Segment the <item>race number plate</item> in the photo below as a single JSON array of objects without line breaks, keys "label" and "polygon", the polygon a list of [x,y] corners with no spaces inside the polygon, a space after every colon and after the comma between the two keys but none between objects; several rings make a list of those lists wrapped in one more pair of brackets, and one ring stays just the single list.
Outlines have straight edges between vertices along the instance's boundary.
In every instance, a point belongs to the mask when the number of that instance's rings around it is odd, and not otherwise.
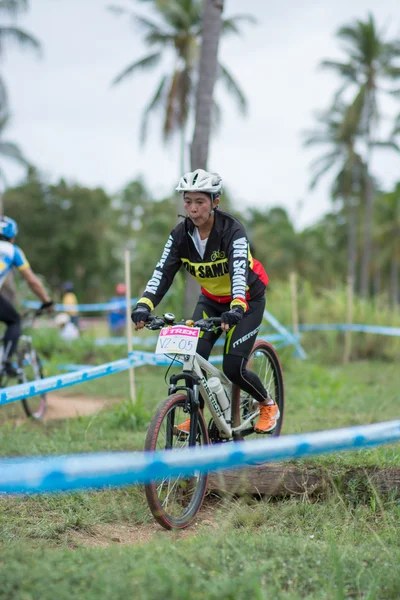
[{"label": "race number plate", "polygon": [[195,355],[200,332],[200,328],[189,327],[182,325],[174,325],[176,326],[165,327],[161,329],[155,352],[157,354],[167,354],[171,353],[176,354]]}]

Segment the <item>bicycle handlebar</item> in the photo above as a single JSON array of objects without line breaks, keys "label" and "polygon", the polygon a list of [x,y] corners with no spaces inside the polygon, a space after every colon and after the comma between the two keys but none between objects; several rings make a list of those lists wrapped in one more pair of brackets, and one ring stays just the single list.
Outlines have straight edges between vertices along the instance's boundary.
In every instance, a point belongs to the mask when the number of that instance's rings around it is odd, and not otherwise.
[{"label": "bicycle handlebar", "polygon": [[[149,315],[145,327],[151,330],[156,330],[160,329],[165,326],[171,326],[180,324],[184,324],[186,323],[185,319],[179,322],[175,322],[175,318],[172,314],[167,316],[153,316]],[[193,323],[192,321],[194,327],[199,327],[203,332],[212,331],[221,324],[221,317],[211,317],[209,318],[201,319]]]}]

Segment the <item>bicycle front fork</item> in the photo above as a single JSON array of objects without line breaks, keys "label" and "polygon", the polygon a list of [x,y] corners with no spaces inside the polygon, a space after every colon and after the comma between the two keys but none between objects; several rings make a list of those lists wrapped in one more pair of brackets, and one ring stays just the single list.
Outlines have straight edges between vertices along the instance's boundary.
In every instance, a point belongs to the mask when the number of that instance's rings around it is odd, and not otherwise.
[{"label": "bicycle front fork", "polygon": [[[200,406],[199,395],[200,378],[196,375],[184,372],[170,377],[169,395],[176,393],[178,391],[184,391],[186,394],[186,399],[184,411],[190,414],[189,446],[195,446],[198,432],[198,414]],[[176,385],[179,380],[184,380],[186,385]]]}]

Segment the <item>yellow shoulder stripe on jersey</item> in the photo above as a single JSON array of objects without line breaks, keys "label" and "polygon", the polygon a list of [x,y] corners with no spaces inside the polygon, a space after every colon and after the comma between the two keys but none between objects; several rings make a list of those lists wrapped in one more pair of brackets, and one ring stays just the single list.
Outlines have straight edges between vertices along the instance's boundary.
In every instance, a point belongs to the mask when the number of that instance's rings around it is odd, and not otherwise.
[{"label": "yellow shoulder stripe on jersey", "polygon": [[27,262],[22,265],[16,268],[20,271],[25,270],[29,268],[30,268],[30,264]]}]

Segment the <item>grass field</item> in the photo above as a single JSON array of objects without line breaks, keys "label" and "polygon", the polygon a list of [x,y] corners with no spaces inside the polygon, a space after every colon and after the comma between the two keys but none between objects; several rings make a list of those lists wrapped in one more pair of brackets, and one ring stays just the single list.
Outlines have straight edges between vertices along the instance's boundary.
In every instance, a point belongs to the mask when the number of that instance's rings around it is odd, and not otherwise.
[{"label": "grass field", "polygon": [[[0,498],[0,598],[32,599],[63,598],[178,598],[226,598],[395,599],[400,597],[399,543],[400,503],[394,494],[380,496],[374,492],[336,491],[322,501],[307,501],[303,496],[282,501],[256,501],[246,497],[236,500],[213,499],[207,503],[196,525],[186,533],[168,533],[152,523],[140,486],[121,489],[58,495]],[[101,397],[106,400],[104,410],[93,416],[46,423],[42,425],[9,419],[20,407],[5,407],[0,410],[0,452],[3,456],[142,449],[149,414],[165,395],[164,368],[146,368],[137,369],[136,381],[140,403],[133,412],[127,399],[128,387],[127,374],[116,375],[66,389],[63,393]],[[342,366],[295,360],[285,353],[284,362],[287,399],[284,433],[304,432],[393,419],[399,416],[400,371],[395,363],[365,361]],[[400,467],[399,444],[392,444],[375,449],[329,455],[296,462],[301,464],[322,465],[333,471],[355,466]]]}]

